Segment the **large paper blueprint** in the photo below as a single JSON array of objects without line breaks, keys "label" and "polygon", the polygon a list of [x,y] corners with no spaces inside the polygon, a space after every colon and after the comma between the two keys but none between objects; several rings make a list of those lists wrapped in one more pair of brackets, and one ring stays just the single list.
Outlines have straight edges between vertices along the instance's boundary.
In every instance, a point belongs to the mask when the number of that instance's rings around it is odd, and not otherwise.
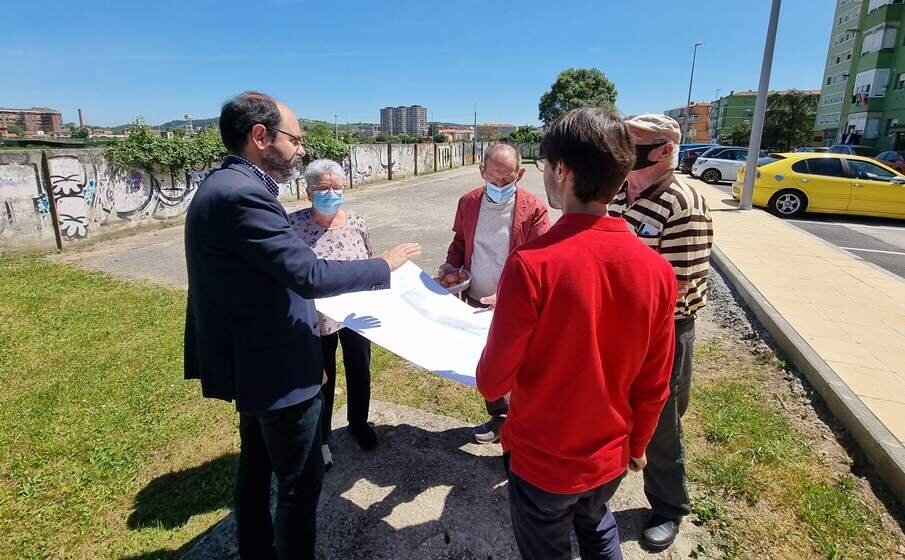
[{"label": "large paper blueprint", "polygon": [[475,370],[486,340],[493,312],[472,308],[448,292],[417,266],[410,262],[392,273],[391,289],[361,292],[314,300],[318,311],[363,335],[375,343],[415,364],[442,376],[473,386],[475,385]]}]

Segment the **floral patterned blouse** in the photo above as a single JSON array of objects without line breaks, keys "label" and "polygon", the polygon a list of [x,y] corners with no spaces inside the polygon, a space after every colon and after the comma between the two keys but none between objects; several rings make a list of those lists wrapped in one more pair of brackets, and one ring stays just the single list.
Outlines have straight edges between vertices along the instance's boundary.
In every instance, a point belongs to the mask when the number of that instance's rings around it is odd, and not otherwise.
[{"label": "floral patterned blouse", "polygon": [[[320,226],[314,221],[311,208],[306,208],[289,214],[289,221],[299,236],[315,253],[318,257],[323,259],[347,261],[367,259],[373,257],[373,251],[370,243],[367,226],[363,218],[352,211],[343,210],[346,214],[346,223],[341,227],[333,229],[326,229]],[[332,334],[342,329],[343,325],[319,313],[317,317],[321,336]]]}]

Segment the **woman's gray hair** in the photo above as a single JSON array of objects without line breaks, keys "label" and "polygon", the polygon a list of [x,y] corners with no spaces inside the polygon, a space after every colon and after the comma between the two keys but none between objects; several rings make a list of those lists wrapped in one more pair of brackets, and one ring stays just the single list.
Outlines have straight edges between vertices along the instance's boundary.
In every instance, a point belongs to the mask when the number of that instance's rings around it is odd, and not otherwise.
[{"label": "woman's gray hair", "polygon": [[318,180],[327,175],[334,175],[340,178],[345,178],[345,173],[343,167],[335,161],[327,159],[318,159],[308,164],[305,169],[304,177],[307,188],[312,188]]}]

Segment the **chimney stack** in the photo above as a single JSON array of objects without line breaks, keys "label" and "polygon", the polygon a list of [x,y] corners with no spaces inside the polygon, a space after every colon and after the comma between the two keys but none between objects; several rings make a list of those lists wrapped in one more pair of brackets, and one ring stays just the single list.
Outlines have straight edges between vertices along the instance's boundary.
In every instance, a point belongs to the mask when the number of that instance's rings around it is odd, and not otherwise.
[{"label": "chimney stack", "polygon": [[81,128],[85,128],[85,123],[82,110],[78,108],[79,123],[79,127]]}]

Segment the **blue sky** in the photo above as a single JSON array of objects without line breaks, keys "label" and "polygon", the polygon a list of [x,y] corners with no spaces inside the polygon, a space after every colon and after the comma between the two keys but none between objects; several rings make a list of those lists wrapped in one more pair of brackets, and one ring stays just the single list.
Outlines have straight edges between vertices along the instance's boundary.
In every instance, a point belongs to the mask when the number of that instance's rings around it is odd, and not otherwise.
[{"label": "blue sky", "polygon": [[[693,43],[704,42],[698,53],[693,99],[711,100],[718,89],[756,89],[770,5],[769,0],[665,0],[445,1],[347,0],[343,2],[163,0],[154,2],[45,0],[41,2],[12,2],[4,8],[6,24],[0,54],[0,106],[49,106],[62,111],[65,121],[77,121],[76,108],[82,108],[90,125],[126,124],[139,114],[152,124],[180,118],[187,112],[198,118],[216,116],[224,99],[247,88],[265,91],[287,102],[301,117],[378,122],[380,106],[425,104],[432,120],[470,123],[476,103],[479,122],[537,123],[537,102],[561,70],[570,67],[599,67],[619,89],[617,105],[624,113],[657,112],[685,103]],[[784,0],[770,89],[820,89],[834,6],[834,0]]]}]

